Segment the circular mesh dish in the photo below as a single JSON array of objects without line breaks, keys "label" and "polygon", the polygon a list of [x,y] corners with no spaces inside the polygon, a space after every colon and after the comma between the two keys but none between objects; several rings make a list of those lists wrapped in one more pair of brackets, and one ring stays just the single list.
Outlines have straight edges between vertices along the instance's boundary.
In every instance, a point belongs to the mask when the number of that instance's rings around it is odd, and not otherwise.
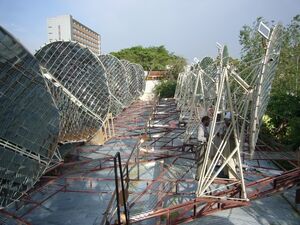
[{"label": "circular mesh dish", "polygon": [[128,75],[127,79],[129,87],[129,91],[133,97],[133,99],[137,99],[138,98],[140,94],[139,89],[140,84],[139,83],[139,79],[140,74],[137,70],[137,66],[135,64],[128,62],[130,61],[125,60],[121,60],[126,69],[127,75]]},{"label": "circular mesh dish", "polygon": [[142,66],[138,64],[134,64],[137,76],[138,88],[139,95],[142,95],[145,89],[145,81],[144,70]]},{"label": "circular mesh dish", "polygon": [[40,49],[35,55],[43,67],[43,75],[47,78],[51,92],[58,106],[61,116],[61,128],[59,142],[85,141],[91,138],[101,126],[108,112],[110,105],[110,99],[108,86],[104,67],[98,58],[90,50],[75,42],[56,41],[48,44]]},{"label": "circular mesh dish", "polygon": [[36,183],[47,167],[52,158],[57,145],[57,141],[59,132],[59,113],[47,88],[45,81],[40,72],[39,64],[35,58],[11,35],[0,26],[0,128],[0,194],[0,207],[4,207],[16,200]]},{"label": "circular mesh dish", "polygon": [[100,55],[99,58],[106,70],[107,78],[110,91],[112,96],[111,101],[111,112],[115,115],[119,113],[124,108],[129,105],[132,100],[132,97],[129,91],[128,85],[126,77],[127,76],[125,67],[124,66],[119,59],[114,56],[108,54],[106,55]]}]

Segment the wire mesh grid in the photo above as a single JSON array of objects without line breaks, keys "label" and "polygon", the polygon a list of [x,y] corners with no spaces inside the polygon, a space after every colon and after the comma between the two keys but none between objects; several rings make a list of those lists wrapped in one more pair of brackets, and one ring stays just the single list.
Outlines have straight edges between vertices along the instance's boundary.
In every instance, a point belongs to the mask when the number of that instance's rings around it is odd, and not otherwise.
[{"label": "wire mesh grid", "polygon": [[4,29],[0,26],[0,102],[1,106],[0,113],[0,181],[1,185],[0,206],[5,206],[17,199],[26,191],[34,185],[49,163],[55,150],[59,131],[59,116],[58,111],[48,90],[46,84],[41,75],[38,61],[15,39]]},{"label": "wire mesh grid", "polygon": [[100,128],[109,110],[110,104],[110,96],[104,67],[95,55],[88,49],[75,42],[70,42],[59,41],[50,43],[38,50],[35,55],[41,65],[45,68],[44,75],[51,82],[48,82],[54,97],[61,112],[61,127],[60,142],[72,141],[87,140]]},{"label": "wire mesh grid", "polygon": [[[44,46],[33,56],[11,35],[0,26],[0,101],[1,105],[0,114],[0,181],[1,185],[0,206],[5,207],[17,199],[34,185],[49,167],[53,159],[58,143],[85,141],[91,138],[101,126],[112,106],[111,100],[113,92],[123,106],[127,106],[142,93],[145,81],[140,77],[143,72],[142,67],[128,62],[132,75],[128,76],[127,70],[120,60],[113,58],[112,63],[104,66],[100,59],[89,50],[76,42],[64,41],[55,41]],[[130,95],[128,86],[129,76],[131,79],[135,96]],[[112,82],[116,86],[108,86]]]},{"label": "wire mesh grid", "polygon": [[[237,67],[230,64],[228,58],[224,53],[224,48],[220,51],[216,61],[218,64],[204,68],[201,70],[197,64],[191,66],[184,73],[179,76],[176,98],[179,108],[183,114],[181,118],[187,117],[189,121],[187,125],[187,130],[185,142],[191,137],[192,130],[196,132],[202,117],[207,115],[212,118],[208,143],[205,152],[205,158],[201,172],[201,176],[199,180],[199,187],[198,196],[208,193],[208,189],[213,180],[222,170],[225,166],[234,165],[234,168],[230,178],[234,177],[240,181],[243,187],[244,198],[246,198],[242,171],[239,152],[243,147],[248,128],[250,136],[249,141],[250,146],[254,151],[263,115],[265,113],[269,98],[271,87],[279,57],[281,40],[281,35],[282,25],[277,25],[273,30],[266,50],[264,58],[259,58],[247,63],[241,67],[243,71],[238,71]],[[226,127],[223,122],[225,115],[230,115],[231,126]],[[224,136],[220,136],[225,126],[226,132]],[[197,111],[199,106],[203,108],[204,112]],[[196,85],[190,85],[194,84],[195,78],[197,78]],[[221,163],[221,168],[217,167],[218,163]],[[189,91],[187,87],[193,87]]]},{"label": "wire mesh grid", "polygon": [[137,99],[139,97],[140,93],[140,86],[144,85],[139,83],[142,79],[138,78],[143,75],[141,73],[139,70],[137,65],[129,62],[130,61],[125,60],[121,60],[126,69],[127,75],[128,75],[127,80],[128,78],[129,91],[134,98],[135,99]]},{"label": "wire mesh grid", "polygon": [[273,30],[269,41],[267,50],[262,66],[261,71],[258,77],[254,92],[254,98],[252,107],[251,120],[250,118],[251,123],[250,142],[250,151],[254,152],[255,145],[258,139],[259,129],[261,125],[263,116],[266,111],[270,96],[273,78],[275,77],[277,65],[279,61],[280,52],[282,40],[282,34],[283,28],[281,24],[277,24]]},{"label": "wire mesh grid", "polygon": [[112,95],[112,107],[111,111],[114,115],[118,114],[121,110],[129,105],[132,101],[133,100],[131,95],[129,91],[126,70],[124,66],[119,59],[111,55],[107,54],[108,55],[100,55],[99,58],[100,60],[103,64],[105,68],[107,73],[107,77],[110,91]]}]

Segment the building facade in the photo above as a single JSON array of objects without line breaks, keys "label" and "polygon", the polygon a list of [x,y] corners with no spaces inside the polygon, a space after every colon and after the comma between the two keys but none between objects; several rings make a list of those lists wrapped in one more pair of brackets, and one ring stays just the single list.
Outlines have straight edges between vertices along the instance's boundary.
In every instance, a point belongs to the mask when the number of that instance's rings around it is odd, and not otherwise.
[{"label": "building facade", "polygon": [[99,56],[101,52],[101,39],[100,35],[86,26],[76,20],[70,15],[63,15],[47,19],[47,25],[48,41],[51,42],[58,40],[70,40],[79,42],[87,47],[93,52]]}]

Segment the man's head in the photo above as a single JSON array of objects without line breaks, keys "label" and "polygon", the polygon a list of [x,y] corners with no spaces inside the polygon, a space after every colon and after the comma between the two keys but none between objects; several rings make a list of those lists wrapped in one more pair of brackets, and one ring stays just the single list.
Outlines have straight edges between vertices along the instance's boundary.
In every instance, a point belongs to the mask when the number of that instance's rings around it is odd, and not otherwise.
[{"label": "man's head", "polygon": [[231,121],[230,119],[226,119],[225,117],[224,122],[227,127],[231,126],[230,125]]},{"label": "man's head", "polygon": [[207,116],[204,116],[201,120],[202,124],[207,127],[208,125],[209,127],[210,120],[211,119]]},{"label": "man's head", "polygon": [[225,115],[224,120],[226,126],[229,127],[229,126],[231,122],[231,112],[227,112]]}]

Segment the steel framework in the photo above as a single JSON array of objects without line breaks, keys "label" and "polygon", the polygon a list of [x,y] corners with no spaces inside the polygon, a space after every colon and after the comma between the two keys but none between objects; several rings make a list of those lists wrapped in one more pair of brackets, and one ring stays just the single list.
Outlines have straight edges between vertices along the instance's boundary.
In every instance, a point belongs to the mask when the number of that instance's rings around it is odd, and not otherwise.
[{"label": "steel framework", "polygon": [[97,57],[86,48],[75,42],[56,41],[46,45],[36,52],[35,56],[43,67],[43,75],[48,79],[51,92],[54,97],[59,109],[61,113],[61,127],[60,142],[81,141],[86,141],[100,128],[110,108],[110,96],[104,67]]},{"label": "steel framework", "polygon": [[109,88],[111,92],[112,96],[112,108],[111,112],[115,115],[120,113],[120,111],[126,107],[131,103],[132,99],[132,97],[129,91],[129,87],[128,83],[126,70],[124,66],[121,61],[112,55],[106,54],[108,55],[100,55],[99,58],[100,60],[103,64],[106,69],[107,76],[108,80]]},{"label": "steel framework", "polygon": [[[211,195],[198,197],[195,193],[197,189],[197,182],[194,178],[195,168],[193,153],[193,145],[186,145],[180,141],[180,137],[186,130],[177,126],[173,126],[171,122],[178,121],[179,115],[175,109],[176,105],[170,100],[160,100],[153,109],[152,114],[149,116],[150,122],[146,131],[147,135],[150,139],[145,138],[145,142],[138,143],[133,149],[127,161],[124,165],[124,171],[128,171],[124,176],[124,180],[129,188],[126,192],[128,196],[126,205],[129,212],[128,220],[123,219],[122,223],[142,223],[142,221],[149,223],[177,224],[193,220],[198,217],[204,216],[218,211],[236,207],[247,206],[251,203],[236,197],[242,194],[240,186],[238,182],[234,183],[229,179],[219,178],[214,179],[213,185],[219,187],[223,191],[213,192]],[[252,200],[267,196],[295,185],[299,182],[299,168],[284,172],[279,171],[276,176],[266,175],[267,171],[260,172],[263,166],[254,167],[249,166],[254,163],[252,159],[247,160],[243,157],[244,166],[248,164],[247,170],[243,172],[247,177],[245,188],[247,189],[248,199]],[[117,213],[115,209],[116,205],[122,209],[123,204],[116,203],[116,195],[112,195],[112,198],[101,224],[112,223],[113,225],[117,217]],[[276,170],[276,167],[269,167],[269,171]],[[153,172],[150,179],[147,174]],[[226,190],[221,188],[226,185]],[[249,156],[249,154],[245,154],[242,156]]]},{"label": "steel framework", "polygon": [[127,79],[128,84],[130,93],[133,97],[135,99],[142,93],[145,87],[144,71],[140,65],[131,63],[129,61],[125,60],[121,60],[126,69],[127,75],[128,76]]},{"label": "steel framework", "polygon": [[[0,210],[0,221],[10,224],[14,221],[26,224],[37,223],[48,220],[64,223],[68,221],[96,224],[118,224],[119,217],[124,223],[177,224],[190,221],[215,212],[241,206],[248,206],[251,202],[223,198],[221,194],[207,197],[196,197],[197,182],[194,178],[195,170],[195,160],[193,156],[193,145],[186,145],[179,139],[186,130],[173,124],[180,118],[173,99],[164,99],[155,103],[135,102],[116,117],[116,136],[103,146],[79,146],[72,151],[71,160],[60,165],[56,170],[42,178],[42,182],[26,195],[16,204],[5,210]],[[251,159],[249,154],[243,154],[243,162],[247,169],[245,170],[247,195],[251,201],[287,189],[299,183],[300,168],[282,171],[269,162],[269,169],[265,165],[266,160],[271,160],[270,153],[284,154],[281,150],[271,148],[263,143],[259,143],[256,153],[260,152],[264,156],[254,155],[256,159]],[[224,192],[233,196],[240,192],[239,185],[232,185]],[[214,185],[222,185],[228,183],[228,179],[218,178],[214,180]],[[114,156],[118,151],[121,156],[121,162],[116,167],[114,163]],[[115,178],[114,168],[118,170],[121,163],[122,173]],[[80,213],[74,214],[74,208],[76,204],[80,204]],[[294,165],[296,156],[288,163]],[[98,204],[94,206],[95,198]],[[118,184],[118,191],[114,190]],[[271,172],[276,171],[275,175]]]},{"label": "steel framework", "polygon": [[253,154],[258,137],[259,130],[262,122],[262,118],[266,110],[270,95],[271,88],[272,82],[274,78],[276,69],[279,59],[281,43],[282,33],[282,29],[281,25],[277,25],[273,30],[267,44],[267,48],[265,56],[262,63],[260,65],[259,72],[260,72],[257,78],[256,84],[254,88],[253,95],[252,108],[250,120],[250,139],[249,141],[251,154]]},{"label": "steel framework", "polygon": [[49,165],[55,152],[58,139],[59,129],[59,115],[55,104],[49,92],[46,84],[41,74],[38,61],[15,39],[6,31],[0,26],[0,101],[1,105],[0,114],[0,185],[0,207],[5,206],[16,200],[24,193],[33,186]]},{"label": "steel framework", "polygon": [[[177,89],[175,98],[181,111],[188,116],[188,121],[187,128],[184,139],[186,142],[190,141],[197,129],[197,124],[200,124],[200,118],[206,115],[211,116],[211,123],[209,133],[209,138],[206,146],[204,146],[205,156],[199,174],[200,178],[198,184],[197,197],[205,197],[209,195],[217,195],[225,190],[230,186],[235,185],[239,185],[241,193],[235,196],[226,196],[227,198],[247,200],[241,157],[244,148],[245,140],[249,132],[250,153],[253,154],[259,131],[259,127],[268,102],[272,82],[278,62],[280,50],[282,26],[277,24],[274,28],[268,41],[266,53],[264,58],[252,63],[250,67],[238,73],[235,67],[229,65],[227,58],[224,54],[224,48],[220,46],[219,57],[219,65],[212,65],[202,70],[199,64],[191,66],[187,72],[179,76]],[[231,180],[228,184],[220,186],[213,185],[214,180],[221,175],[225,171]],[[230,119],[230,125],[226,125],[222,122],[226,116]],[[245,78],[245,72],[249,73]]]},{"label": "steel framework", "polygon": [[[144,73],[141,65],[127,63],[129,68],[134,68],[134,72],[131,76],[134,81],[134,87],[135,96],[130,96],[127,80],[129,75],[121,62],[117,59],[109,55],[100,57],[103,62],[87,48],[75,42],[65,41],[55,41],[44,46],[33,56],[11,35],[0,26],[0,102],[2,107],[0,111],[1,124],[0,137],[1,158],[0,173],[1,190],[0,199],[0,207],[7,206],[29,190],[40,178],[45,172],[56,167],[62,163],[63,157],[57,149],[58,143],[66,143],[90,140],[102,126],[104,121],[113,121],[107,117],[112,112],[116,115],[123,109],[131,104],[133,100],[143,93],[144,87]],[[106,126],[100,131],[104,134],[105,140],[112,136],[111,125]]]},{"label": "steel framework", "polygon": [[[39,222],[49,218],[64,223],[84,218],[84,223],[102,224],[137,223],[158,224],[176,224],[190,221],[194,219],[220,210],[249,205],[250,201],[289,188],[299,183],[300,170],[295,161],[296,157],[271,148],[260,142],[256,147],[256,152],[251,156],[248,143],[250,139],[247,134],[251,131],[250,121],[253,116],[250,112],[257,111],[257,116],[261,112],[256,101],[265,104],[272,78],[277,60],[270,53],[280,54],[277,47],[266,52],[271,56],[263,64],[260,59],[246,70],[248,76],[244,78],[244,71],[237,72],[236,69],[226,63],[226,57],[220,48],[220,62],[207,68],[202,68],[194,64],[188,72],[179,75],[176,99],[161,99],[155,103],[135,101],[112,121],[115,125],[115,136],[103,146],[77,146],[69,155],[68,161],[61,163],[41,178],[40,182],[17,202],[0,210],[0,223],[7,224],[17,223],[28,224]],[[54,113],[51,122],[56,121],[56,125],[52,127],[57,140],[59,133],[59,120],[71,104],[77,105],[73,110],[80,110],[77,97],[65,79],[58,80],[54,70],[45,66],[40,67],[43,72],[42,76],[35,58],[22,48],[4,48],[0,34],[0,73],[1,82],[5,81],[14,70],[25,74],[32,69],[30,63],[25,71],[18,66],[22,58],[10,58],[15,49],[23,56],[29,54],[29,61],[37,64],[37,80],[41,80],[41,87],[49,98],[39,100],[51,99],[41,109],[49,109],[52,104]],[[199,182],[195,180],[196,167],[194,153],[198,145],[185,141],[192,139],[198,128],[194,124],[199,122],[204,113],[209,114],[212,120],[205,158],[206,165],[202,170]],[[142,71],[134,64],[123,62],[132,99],[130,102],[137,98],[144,84]],[[108,95],[113,94],[110,88],[118,85],[120,79],[110,82],[107,74],[111,71],[107,65],[102,65],[96,57],[80,46],[73,47],[91,59],[84,69],[101,67],[102,75],[107,76],[107,85]],[[218,141],[217,136],[220,126],[219,115],[222,120],[227,112],[231,112],[231,123]],[[16,160],[18,172],[28,171],[34,166],[22,164],[27,158],[23,151]],[[1,173],[1,185],[9,175],[14,183],[16,179],[3,162],[1,157],[1,171],[6,170],[6,174]],[[273,37],[277,31],[279,36],[280,27],[275,27],[269,46],[277,46],[280,40]],[[288,171],[277,163],[285,157],[286,162],[294,169]],[[219,176],[225,167],[234,175],[230,179]],[[63,108],[61,103],[57,104],[55,95],[64,97],[66,103]],[[40,114],[33,114],[28,104],[27,111],[37,122]],[[81,205],[80,214],[74,214],[74,203]],[[234,149],[226,152],[226,145],[234,141]],[[72,69],[72,59],[63,64]],[[179,121],[186,123],[186,127],[179,126]],[[77,57],[75,52],[65,55]],[[41,116],[43,124],[48,119]],[[4,70],[7,65],[11,65],[8,70]],[[48,86],[54,99],[47,90]],[[6,99],[0,96],[0,102]],[[37,132],[45,128],[40,126]],[[20,142],[20,147],[24,148],[24,144]],[[260,89],[262,95],[256,94]],[[113,101],[109,95],[106,99]],[[15,39],[9,36],[14,44]],[[15,117],[10,113],[8,118]],[[42,167],[34,167],[38,171]],[[77,76],[76,72],[69,75]],[[252,96],[257,96],[252,102]],[[23,101],[22,94],[19,101]],[[222,165],[213,165],[220,162]],[[192,87],[189,91],[188,84]]]}]

